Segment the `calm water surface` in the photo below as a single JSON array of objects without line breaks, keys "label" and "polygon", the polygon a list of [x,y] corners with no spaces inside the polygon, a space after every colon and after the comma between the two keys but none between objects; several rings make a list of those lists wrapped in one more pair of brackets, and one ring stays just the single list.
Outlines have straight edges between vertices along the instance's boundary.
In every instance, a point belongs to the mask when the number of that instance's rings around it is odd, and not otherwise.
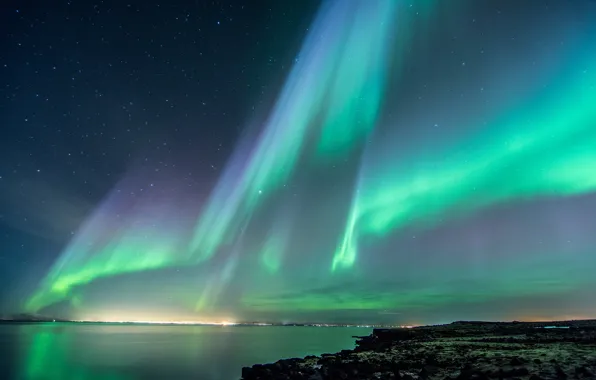
[{"label": "calm water surface", "polygon": [[299,357],[353,348],[355,339],[351,336],[369,335],[372,329],[366,328],[280,327],[204,326],[170,326],[48,323],[38,324],[0,325],[0,379],[89,380],[109,379],[120,380],[151,379],[181,379],[220,380],[240,379],[241,367],[259,363],[273,362],[281,358]]}]

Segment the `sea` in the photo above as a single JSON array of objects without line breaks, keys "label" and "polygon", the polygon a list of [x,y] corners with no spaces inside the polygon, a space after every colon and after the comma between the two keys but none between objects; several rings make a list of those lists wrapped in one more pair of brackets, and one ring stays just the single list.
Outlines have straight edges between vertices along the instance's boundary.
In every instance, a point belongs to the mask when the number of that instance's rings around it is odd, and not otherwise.
[{"label": "sea", "polygon": [[356,336],[370,335],[372,328],[349,327],[264,326],[151,325],[59,323],[44,323],[0,324],[0,380],[120,380],[155,379],[236,380],[241,378],[241,368],[259,363],[271,363],[280,359],[316,355],[354,348]]}]

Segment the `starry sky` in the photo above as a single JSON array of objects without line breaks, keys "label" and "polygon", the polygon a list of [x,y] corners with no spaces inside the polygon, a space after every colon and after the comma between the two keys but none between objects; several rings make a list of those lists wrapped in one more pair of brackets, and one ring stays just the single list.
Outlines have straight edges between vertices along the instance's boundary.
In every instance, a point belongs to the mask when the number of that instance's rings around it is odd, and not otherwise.
[{"label": "starry sky", "polygon": [[83,1],[8,3],[1,8],[0,96],[0,314],[23,312],[90,320],[244,320],[402,323],[438,323],[461,319],[536,319],[596,317],[596,230],[596,23],[596,2],[589,0],[473,0],[439,1],[365,0],[289,1]]}]

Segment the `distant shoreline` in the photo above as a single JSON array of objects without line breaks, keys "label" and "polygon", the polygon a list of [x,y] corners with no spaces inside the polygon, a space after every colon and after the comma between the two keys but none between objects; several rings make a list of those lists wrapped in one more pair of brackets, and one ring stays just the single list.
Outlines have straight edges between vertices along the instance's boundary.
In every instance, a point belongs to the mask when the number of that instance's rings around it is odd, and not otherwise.
[{"label": "distant shoreline", "polygon": [[107,321],[81,321],[59,320],[0,320],[0,324],[46,324],[50,323],[61,324],[94,324],[117,325],[137,325],[170,326],[210,326],[227,327],[231,326],[270,327],[326,327],[363,328],[397,328],[400,326],[390,325],[362,325],[340,324],[301,323],[291,323],[287,324],[277,323],[245,322],[237,323],[212,323],[190,322],[145,322],[125,321],[121,322]]}]

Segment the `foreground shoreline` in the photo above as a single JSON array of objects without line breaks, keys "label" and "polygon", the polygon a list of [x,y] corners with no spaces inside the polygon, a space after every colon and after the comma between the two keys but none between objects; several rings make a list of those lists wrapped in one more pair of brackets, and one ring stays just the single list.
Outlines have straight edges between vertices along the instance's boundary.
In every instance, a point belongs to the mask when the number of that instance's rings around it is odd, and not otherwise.
[{"label": "foreground shoreline", "polygon": [[428,379],[488,380],[493,379],[545,380],[554,379],[596,379],[596,320],[576,321],[534,322],[456,322],[446,325],[416,327],[412,328],[374,329],[371,335],[364,337],[357,337],[356,348],[333,354],[281,360],[271,364],[258,364],[242,369],[242,380],[276,379],[281,380],[401,379],[405,380]]}]

